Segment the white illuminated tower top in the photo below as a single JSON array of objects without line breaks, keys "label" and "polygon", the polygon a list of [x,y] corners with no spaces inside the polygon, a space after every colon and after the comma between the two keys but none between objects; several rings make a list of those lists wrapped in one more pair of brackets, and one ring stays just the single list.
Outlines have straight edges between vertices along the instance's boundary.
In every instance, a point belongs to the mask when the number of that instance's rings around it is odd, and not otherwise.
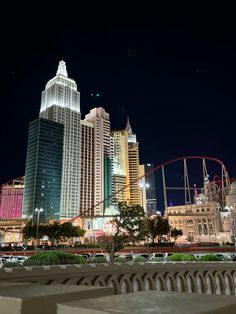
[{"label": "white illuminated tower top", "polygon": [[45,89],[42,93],[40,113],[50,107],[55,105],[73,110],[73,111],[80,112],[80,94],[77,90],[77,84],[73,79],[69,78],[67,73],[66,64],[62,59],[59,63],[57,72],[55,77],[48,81]]},{"label": "white illuminated tower top", "polygon": [[127,118],[126,131],[127,129],[128,135],[128,143],[137,143],[137,140],[136,135],[137,134],[133,133],[129,120],[129,118]]},{"label": "white illuminated tower top", "polygon": [[65,62],[62,60],[59,62],[58,69],[56,75],[62,75],[68,77],[66,66]]}]

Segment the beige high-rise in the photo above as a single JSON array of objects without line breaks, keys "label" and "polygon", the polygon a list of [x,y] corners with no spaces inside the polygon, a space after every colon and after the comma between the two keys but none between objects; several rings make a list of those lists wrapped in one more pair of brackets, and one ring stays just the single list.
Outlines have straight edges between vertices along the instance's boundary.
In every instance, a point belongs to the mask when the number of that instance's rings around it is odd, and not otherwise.
[{"label": "beige high-rise", "polygon": [[[126,130],[116,130],[112,132],[114,140],[114,186],[116,194],[115,197],[117,201],[124,201],[131,205],[141,205],[141,194],[139,186],[140,169],[139,168],[139,144],[137,141],[135,132],[133,134],[128,118],[127,121]],[[128,186],[125,188],[123,187]]]},{"label": "beige high-rise", "polygon": [[137,142],[136,135],[132,130],[128,119],[127,118],[127,122],[126,129],[128,133],[128,153],[129,169],[130,189],[130,205],[137,205],[137,204],[141,205],[141,199],[140,195],[139,182],[138,180],[140,176],[139,173],[139,143]]},{"label": "beige high-rise", "polygon": [[119,202],[125,202],[128,204],[130,200],[130,189],[129,187],[125,188],[125,186],[129,185],[130,181],[129,176],[128,143],[128,131],[126,130],[116,130],[111,133],[113,134],[112,135],[114,140],[114,192],[116,193],[114,199]]},{"label": "beige high-rise", "polygon": [[111,137],[110,125],[109,114],[101,107],[90,110],[90,113],[85,116],[85,121],[93,122],[94,126],[94,215],[102,215],[105,211],[105,210],[109,205],[112,200],[107,198],[112,195],[112,169],[113,157],[112,155],[113,151],[111,148],[111,144],[113,140]]},{"label": "beige high-rise", "polygon": [[81,181],[80,182],[80,213],[83,215],[93,215],[94,213],[93,206],[94,208],[94,123],[89,121],[81,120],[80,123],[81,127],[80,134],[81,135],[80,142],[81,143],[80,150],[81,161],[80,172],[81,170],[80,177]]}]

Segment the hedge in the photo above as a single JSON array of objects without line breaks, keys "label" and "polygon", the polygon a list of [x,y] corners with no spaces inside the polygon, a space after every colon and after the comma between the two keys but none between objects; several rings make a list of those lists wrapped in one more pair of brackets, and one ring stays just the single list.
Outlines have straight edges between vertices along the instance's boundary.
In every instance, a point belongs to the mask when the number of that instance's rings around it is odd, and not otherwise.
[{"label": "hedge", "polygon": [[220,257],[219,257],[216,255],[208,254],[210,255],[204,255],[199,258],[199,261],[221,261]]},{"label": "hedge", "polygon": [[196,258],[191,254],[178,253],[171,255],[168,259],[171,261],[196,261]]},{"label": "hedge", "polygon": [[55,251],[51,251],[49,252],[44,252],[30,256],[25,262],[24,260],[23,266],[36,265],[49,265],[68,264],[84,264],[86,263],[86,259],[84,257],[64,252]]}]

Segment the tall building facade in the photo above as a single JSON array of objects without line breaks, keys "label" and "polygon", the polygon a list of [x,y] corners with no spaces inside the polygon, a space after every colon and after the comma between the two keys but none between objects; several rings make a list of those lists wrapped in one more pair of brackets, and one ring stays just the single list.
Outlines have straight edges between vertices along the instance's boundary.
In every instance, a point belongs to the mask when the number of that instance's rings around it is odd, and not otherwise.
[{"label": "tall building facade", "polygon": [[81,117],[80,110],[80,94],[77,89],[77,85],[75,81],[68,77],[65,61],[60,61],[57,72],[55,77],[48,81],[45,89],[42,93],[40,117],[53,121],[58,122],[64,125],[64,132],[63,159],[62,170],[61,193],[61,197],[60,218],[71,218],[79,214],[80,204],[80,199],[79,195],[80,187],[80,121]]},{"label": "tall building facade", "polygon": [[23,204],[23,218],[28,218],[32,217],[36,219],[37,214],[35,211],[36,208],[42,208],[43,210],[40,214],[40,221],[47,221],[51,219],[60,219],[60,205],[61,183],[63,148],[63,130],[64,128],[62,124],[40,118],[30,122],[28,140],[25,175],[25,180]]},{"label": "tall building facade", "polygon": [[144,165],[144,170],[146,175],[147,174],[149,175],[145,177],[146,182],[145,189],[146,191],[147,213],[151,215],[157,212],[157,201],[156,190],[155,175],[152,171],[154,167],[153,163],[148,163]]},{"label": "tall building facade", "polygon": [[129,119],[127,119],[127,122],[126,129],[128,133],[128,151],[129,169],[130,189],[130,205],[141,205],[141,199],[139,185],[139,144],[137,141],[135,132],[134,134],[130,125]]},{"label": "tall building facade", "polygon": [[129,203],[130,199],[130,187],[125,188],[130,182],[129,176],[128,143],[128,134],[127,130],[115,130],[111,132],[114,140],[114,187],[115,197],[116,201]]},{"label": "tall building facade", "polygon": [[20,177],[9,181],[5,184],[2,184],[0,194],[0,219],[16,219],[21,218],[22,214],[23,197],[24,185],[24,177]]},{"label": "tall building facade", "polygon": [[81,132],[80,130],[81,137],[80,141],[81,145],[81,150],[80,154],[81,158],[81,166],[80,170],[81,172],[80,177],[81,181],[80,188],[80,213],[83,215],[93,215],[94,197],[94,156],[94,123],[88,121],[82,120],[80,121],[81,127]]},{"label": "tall building facade", "polygon": [[[111,145],[112,140],[111,135],[109,114],[101,107],[90,110],[90,113],[85,116],[85,120],[94,123],[94,215],[102,215],[107,207],[110,205],[112,199],[107,199],[112,193],[112,181],[113,175],[112,171],[113,167],[112,163],[113,159]],[[103,202],[106,198],[107,200]]]}]

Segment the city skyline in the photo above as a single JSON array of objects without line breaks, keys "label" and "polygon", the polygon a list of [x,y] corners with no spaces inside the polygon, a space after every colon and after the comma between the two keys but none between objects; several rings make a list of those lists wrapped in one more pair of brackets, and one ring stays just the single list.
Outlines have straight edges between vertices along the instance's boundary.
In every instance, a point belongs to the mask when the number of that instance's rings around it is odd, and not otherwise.
[{"label": "city skyline", "polygon": [[[14,178],[24,175],[28,128],[29,122],[37,118],[40,107],[40,96],[45,84],[55,71],[62,55],[67,64],[69,76],[77,82],[81,96],[81,108],[82,120],[92,108],[101,106],[110,114],[111,130],[125,128],[127,115],[130,119],[133,130],[137,135],[140,143],[140,164],[151,163],[155,165],[173,158],[188,155],[208,155],[219,158],[225,163],[231,177],[236,177],[236,155],[233,148],[234,139],[233,132],[234,119],[232,110],[236,100],[234,75],[235,71],[235,48],[230,18],[227,25],[225,15],[220,23],[216,17],[202,12],[200,21],[196,14],[191,18],[180,14],[177,19],[178,11],[169,15],[165,12],[159,13],[157,20],[144,18],[141,23],[136,15],[123,14],[120,20],[118,14],[112,19],[104,20],[97,25],[93,13],[86,24],[65,16],[66,23],[62,25],[61,32],[45,31],[52,16],[45,14],[45,24],[40,30],[37,26],[37,20],[30,20],[36,36],[30,37],[29,28],[23,23],[16,29],[9,28],[3,39],[4,46],[2,71],[3,91],[1,113],[1,134],[0,141],[2,170],[0,174],[0,182],[4,183]],[[21,31],[22,46],[17,38]],[[41,34],[45,35],[42,46],[40,39]],[[74,42],[75,36],[79,38],[78,42]],[[13,48],[18,45],[17,53]]]}]

